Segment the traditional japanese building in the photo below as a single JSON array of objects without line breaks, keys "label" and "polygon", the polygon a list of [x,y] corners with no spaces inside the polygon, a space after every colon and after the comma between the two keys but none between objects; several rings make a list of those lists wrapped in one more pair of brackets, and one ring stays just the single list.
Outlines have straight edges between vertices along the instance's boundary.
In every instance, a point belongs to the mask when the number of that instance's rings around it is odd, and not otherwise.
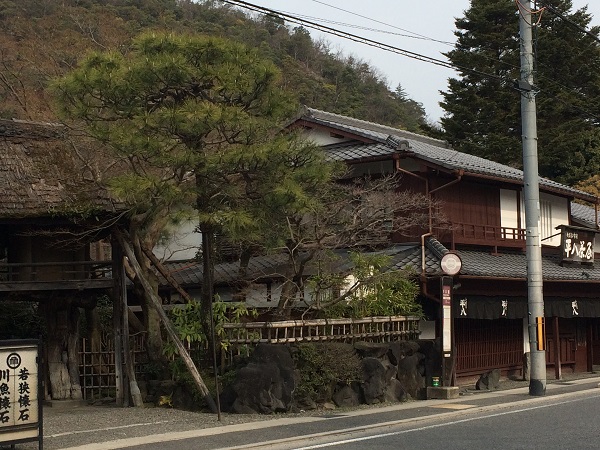
[{"label": "traditional japanese building", "polygon": [[[479,374],[492,369],[499,369],[504,373],[526,374],[529,346],[523,174],[521,170],[451,149],[445,142],[397,129],[308,108],[289,126],[302,129],[305,136],[319,144],[332,160],[343,161],[351,167],[354,175],[396,174],[400,179],[400,189],[427,194],[436,204],[446,220],[442,224],[431,220],[428,229],[414,229],[410,236],[390,236],[390,245],[413,245],[396,267],[414,266],[420,273],[421,301],[429,319],[436,322],[436,335],[452,356],[446,369],[459,377]],[[594,262],[594,238],[598,228],[597,197],[548,179],[540,179],[540,227],[542,248],[545,315],[545,343],[548,367],[559,378],[562,370],[591,371],[592,365],[600,363],[600,295],[597,288],[600,278],[600,264]]]}]

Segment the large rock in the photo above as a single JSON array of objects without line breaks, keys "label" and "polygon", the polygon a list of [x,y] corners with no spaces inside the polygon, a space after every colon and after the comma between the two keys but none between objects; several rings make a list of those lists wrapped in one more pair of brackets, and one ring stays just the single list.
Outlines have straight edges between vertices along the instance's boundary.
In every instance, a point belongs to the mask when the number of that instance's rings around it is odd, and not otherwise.
[{"label": "large rock", "polygon": [[417,352],[409,356],[403,357],[398,363],[398,368],[397,377],[407,394],[414,399],[419,398],[421,392],[426,386],[423,368],[422,366],[424,358],[423,354]]},{"label": "large rock", "polygon": [[380,360],[372,357],[362,359],[362,388],[364,400],[366,404],[374,404],[386,401],[385,400],[385,393],[388,382],[386,378],[386,368]]},{"label": "large rock", "polygon": [[261,344],[256,347],[247,366],[240,369],[232,386],[235,396],[231,409],[232,412],[243,413],[256,413],[269,414],[277,412],[286,412],[290,410],[292,403],[292,396],[298,379],[290,352],[289,347],[266,344]]},{"label": "large rock", "polygon": [[385,401],[390,402],[403,402],[408,400],[409,396],[399,380],[395,379],[391,379],[388,383],[385,391],[384,396]]},{"label": "large rock", "polygon": [[359,392],[350,385],[344,385],[339,387],[335,391],[332,397],[333,402],[335,403],[337,407],[352,407],[356,406],[360,404],[360,399]]},{"label": "large rock", "polygon": [[362,341],[354,343],[354,347],[358,355],[362,358],[382,358],[389,351],[390,344],[386,343],[378,343]]},{"label": "large rock", "polygon": [[494,369],[481,375],[476,384],[476,390],[494,390],[498,389],[499,385],[500,377],[500,372],[498,369]]},{"label": "large rock", "polygon": [[419,352],[419,343],[412,341],[396,341],[389,344],[389,350],[388,357],[391,363],[395,365],[398,365],[400,361],[404,358],[415,354]]}]

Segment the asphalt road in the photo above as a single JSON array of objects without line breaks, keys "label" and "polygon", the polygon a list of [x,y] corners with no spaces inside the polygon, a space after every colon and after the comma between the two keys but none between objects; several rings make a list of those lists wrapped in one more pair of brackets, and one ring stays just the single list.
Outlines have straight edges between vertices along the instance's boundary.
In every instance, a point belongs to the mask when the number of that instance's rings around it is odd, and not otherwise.
[{"label": "asphalt road", "polygon": [[454,417],[428,419],[417,423],[401,424],[376,432],[345,434],[332,439],[314,439],[291,446],[271,447],[271,448],[304,450],[326,448],[350,450],[375,450],[404,449],[485,450],[542,449],[546,450],[563,449],[600,449],[600,429],[597,424],[600,413],[600,392],[592,396],[585,394],[568,395],[550,399],[546,402],[529,406],[522,404],[484,413],[461,415]]},{"label": "asphalt road", "polygon": [[331,448],[350,449],[433,449],[455,450],[566,449],[600,449],[600,428],[596,425],[600,412],[600,390],[595,383],[555,385],[547,397],[532,397],[523,389],[500,393],[480,393],[454,400],[417,402],[403,407],[394,406],[377,410],[336,413],[326,416],[303,418],[280,424],[257,424],[243,430],[179,439],[167,440],[160,442],[129,446],[129,450],[227,449],[262,449],[277,450]]},{"label": "asphalt road", "polygon": [[[522,449],[573,449],[600,448],[600,429],[595,422],[600,415],[600,377],[558,382],[548,384],[547,396],[529,397],[527,387],[490,392],[470,391],[456,399],[415,401],[378,407],[267,416],[225,415],[219,423],[214,415],[161,408],[131,408],[76,406],[67,404],[61,408],[49,408],[44,414],[44,450],[99,450],[122,449],[138,450],[223,449],[263,449],[282,450],[306,448],[383,449]],[[37,442],[16,445],[17,450],[37,449]]]}]

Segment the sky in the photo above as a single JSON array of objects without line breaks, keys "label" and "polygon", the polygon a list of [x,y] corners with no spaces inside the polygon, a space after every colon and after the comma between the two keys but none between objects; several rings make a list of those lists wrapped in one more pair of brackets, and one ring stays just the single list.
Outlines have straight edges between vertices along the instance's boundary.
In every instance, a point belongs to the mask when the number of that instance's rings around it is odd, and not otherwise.
[{"label": "sky", "polygon": [[[454,42],[455,18],[461,17],[470,4],[470,0],[431,0],[427,2],[397,0],[246,0],[250,3],[302,18],[386,44],[437,59],[446,60],[442,53],[451,50]],[[430,121],[437,122],[444,112],[438,103],[442,100],[439,91],[446,91],[448,78],[457,76],[453,70],[386,51],[338,37],[310,30],[314,39],[323,38],[330,43],[333,51],[342,51],[344,55],[357,57],[374,67],[384,76],[393,91],[400,84],[410,98],[422,104]],[[572,0],[574,10],[588,5],[588,12],[593,15],[591,25],[600,25],[600,0]],[[515,34],[519,24],[515,23]]]}]

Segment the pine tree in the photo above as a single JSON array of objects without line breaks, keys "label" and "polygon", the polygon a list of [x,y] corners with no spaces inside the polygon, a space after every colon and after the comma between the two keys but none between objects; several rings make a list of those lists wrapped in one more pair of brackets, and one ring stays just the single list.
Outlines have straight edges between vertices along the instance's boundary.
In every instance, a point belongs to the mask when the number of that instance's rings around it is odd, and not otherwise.
[{"label": "pine tree", "polygon": [[[517,5],[512,0],[472,0],[470,8],[456,22],[457,43],[454,49],[446,54],[450,61],[459,68],[459,77],[449,80],[448,91],[443,93],[442,105],[447,114],[441,119],[445,138],[460,150],[516,167],[522,167],[520,99],[515,83],[520,77],[518,24],[519,20]],[[600,167],[600,135],[597,128],[600,120],[600,47],[593,37],[574,27],[573,23],[584,29],[588,28],[591,18],[585,8],[571,13],[571,0],[554,0],[546,2],[564,18],[560,17],[548,10],[532,15],[536,21],[534,32],[536,62],[535,73],[537,97],[539,171],[540,175],[569,184],[585,179],[597,172]],[[600,30],[597,26],[590,31],[597,36]]]},{"label": "pine tree", "polygon": [[[297,181],[308,149],[276,135],[282,122],[296,107],[278,84],[278,70],[253,49],[226,39],[195,36],[191,37],[155,33],[143,35],[134,40],[130,51],[125,55],[115,52],[98,52],[85,57],[77,68],[54,84],[54,88],[63,116],[84,122],[88,134],[111,147],[114,160],[122,165],[122,169],[108,181],[113,190],[130,208],[129,237],[141,267],[151,266],[142,249],[152,249],[170,216],[191,205],[195,206],[202,238],[203,277],[202,290],[202,321],[207,337],[210,329],[209,312],[213,300],[214,236],[226,226],[246,234],[258,226],[252,222],[262,220],[256,213],[256,204],[262,204],[268,186],[271,197],[290,202],[304,194]],[[321,170],[311,181],[327,180],[326,164],[317,156],[309,160],[311,173],[316,166]],[[145,318],[151,313],[149,294],[143,285],[142,295]],[[159,358],[160,330],[154,325],[154,357]],[[156,290],[158,280],[152,269],[145,274]],[[257,183],[258,178],[268,176],[271,184]]]}]

